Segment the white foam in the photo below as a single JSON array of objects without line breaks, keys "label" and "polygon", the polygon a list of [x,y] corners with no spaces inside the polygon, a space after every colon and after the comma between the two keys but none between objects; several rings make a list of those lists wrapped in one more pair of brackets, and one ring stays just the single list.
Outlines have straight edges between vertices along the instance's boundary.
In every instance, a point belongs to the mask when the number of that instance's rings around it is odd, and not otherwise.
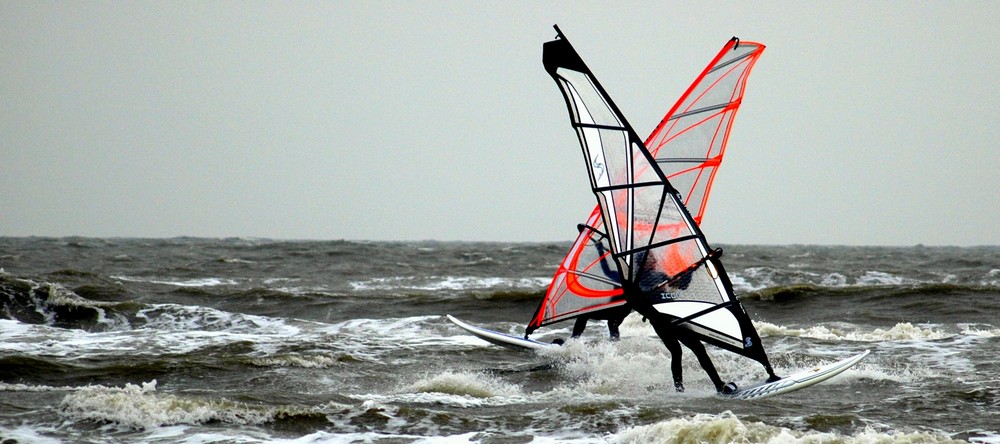
[{"label": "white foam", "polygon": [[328,368],[336,366],[340,361],[338,357],[326,355],[311,355],[307,356],[291,355],[285,354],[253,359],[250,363],[262,367],[288,367],[311,368]]},{"label": "white foam", "polygon": [[42,392],[65,391],[74,391],[79,389],[79,387],[62,386],[58,387],[43,385],[13,384],[0,382],[0,392],[6,391],[13,392]]},{"label": "white foam", "polygon": [[888,273],[876,271],[868,271],[857,279],[857,284],[862,286],[881,285],[900,285],[907,281],[900,277]]},{"label": "white foam", "polygon": [[404,391],[422,393],[439,393],[480,398],[487,398],[503,396],[510,397],[521,395],[521,390],[519,386],[507,383],[497,378],[484,373],[458,372],[446,371],[438,374],[420,379],[407,387]]},{"label": "white foam", "polygon": [[[106,308],[113,306],[115,303],[111,302],[95,301],[83,298],[60,284],[54,283],[45,283],[41,284],[28,280],[21,280],[31,286],[30,295],[34,304],[34,310],[45,318],[46,324],[51,325],[55,324],[57,320],[55,312],[49,308],[54,307],[79,307],[94,310],[97,314],[96,323],[108,330],[124,329],[128,327],[128,322],[122,315],[107,316]],[[38,294],[38,290],[44,288],[45,295],[44,299]]]},{"label": "white foam", "polygon": [[984,286],[1000,286],[1000,269],[991,269],[986,275],[986,279],[980,282]]},{"label": "white foam", "polygon": [[127,330],[99,332],[51,327],[46,325],[26,324],[10,320],[0,320],[0,351],[15,352],[29,356],[57,357],[66,359],[129,355],[140,356],[187,353],[205,347],[241,342],[254,344],[260,353],[272,353],[283,345],[303,341],[302,329],[318,330],[323,324],[230,313],[208,308],[159,303],[139,312],[136,317],[146,319],[148,323],[138,328]]},{"label": "white foam", "polygon": [[899,323],[887,330],[879,328],[869,332],[849,331],[839,328],[820,325],[802,329],[790,328],[756,320],[754,324],[761,336],[781,336],[804,337],[825,340],[842,340],[864,342],[899,341],[916,340],[931,340],[947,338],[954,335],[928,328],[921,328],[907,322]]},{"label": "white foam", "polygon": [[205,287],[227,285],[236,285],[238,282],[234,280],[215,277],[198,278],[194,279],[166,278],[153,278],[118,275],[116,276],[111,276],[111,278],[123,281],[130,282],[150,283],[164,285],[168,285],[182,287]]},{"label": "white foam", "polygon": [[419,278],[411,276],[400,276],[396,277],[373,278],[363,281],[348,282],[355,291],[370,291],[374,290],[387,291],[414,290],[423,291],[462,290],[511,289],[526,289],[530,290],[546,288],[551,278],[524,278],[476,277],[442,276],[432,276],[424,278]]},{"label": "white foam", "polygon": [[5,443],[9,442],[14,443],[52,444],[60,444],[64,442],[60,440],[48,437],[42,434],[43,430],[39,430],[38,426],[31,426],[24,425],[9,429],[0,425],[0,440]]},{"label": "white foam", "polygon": [[843,435],[827,432],[793,430],[760,422],[740,419],[730,412],[726,411],[720,414],[700,414],[686,418],[676,418],[648,425],[632,427],[613,435],[609,441],[620,443],[675,443],[698,442],[729,442],[784,443],[915,443],[956,442],[946,435],[927,431],[913,432],[883,432],[868,428],[853,435]]},{"label": "white foam", "polygon": [[845,275],[835,272],[824,275],[820,285],[831,287],[843,287],[847,286],[847,278]]},{"label": "white foam", "polygon": [[988,338],[1000,337],[1000,329],[994,327],[987,324],[959,324],[959,327],[962,329],[961,334],[965,335]]},{"label": "white foam", "polygon": [[213,421],[242,425],[255,425],[272,421],[276,412],[271,408],[252,406],[231,401],[161,394],[156,391],[156,380],[139,385],[127,384],[121,388],[98,386],[84,387],[64,397],[59,408],[61,414],[73,420],[86,420],[100,422],[109,422],[125,428],[143,430],[166,425],[189,424],[202,424]]}]

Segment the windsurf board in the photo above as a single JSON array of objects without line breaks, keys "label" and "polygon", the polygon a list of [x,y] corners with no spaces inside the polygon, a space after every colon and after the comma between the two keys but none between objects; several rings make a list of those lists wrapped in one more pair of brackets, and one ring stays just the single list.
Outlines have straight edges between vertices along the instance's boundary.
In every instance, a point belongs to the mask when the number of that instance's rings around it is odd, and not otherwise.
[{"label": "windsurf board", "polygon": [[830,364],[813,367],[769,383],[763,383],[740,389],[735,392],[725,396],[737,399],[759,399],[799,390],[824,381],[838,375],[859,362],[869,354],[871,350],[867,350],[861,353]]},{"label": "windsurf board", "polygon": [[551,343],[547,343],[515,336],[508,334],[495,331],[472,325],[462,321],[450,315],[446,315],[451,322],[477,337],[491,343],[509,348],[523,350],[537,350],[555,345]]}]

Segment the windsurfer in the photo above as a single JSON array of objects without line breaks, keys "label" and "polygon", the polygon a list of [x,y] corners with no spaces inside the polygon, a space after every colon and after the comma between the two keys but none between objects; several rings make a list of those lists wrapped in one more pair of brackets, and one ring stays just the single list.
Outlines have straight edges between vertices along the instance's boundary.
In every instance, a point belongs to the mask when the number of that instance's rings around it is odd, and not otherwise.
[{"label": "windsurfer", "polygon": [[[672,295],[661,290],[664,285],[676,279],[657,269],[655,255],[647,255],[647,252],[641,252],[635,255],[634,259],[641,267],[638,282],[638,294],[630,299],[631,304],[648,320],[663,343],[671,354],[671,367],[675,388],[679,392],[684,392],[682,369],[682,351],[680,345],[682,343],[693,352],[715,386],[718,393],[733,394],[737,388],[734,382],[723,383],[702,342],[683,329],[673,325],[672,319],[652,308],[653,303],[673,297]],[[690,276],[680,276],[685,286],[690,280]]]}]

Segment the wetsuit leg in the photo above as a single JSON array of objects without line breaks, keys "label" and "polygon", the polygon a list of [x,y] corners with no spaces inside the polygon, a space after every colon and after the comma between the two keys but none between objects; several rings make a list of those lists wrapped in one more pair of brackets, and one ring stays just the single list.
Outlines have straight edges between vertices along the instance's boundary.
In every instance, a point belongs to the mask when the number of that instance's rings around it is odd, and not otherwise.
[{"label": "wetsuit leg", "polygon": [[777,376],[772,368],[769,363],[765,363],[764,365],[765,369],[769,376],[767,380],[765,381],[769,383],[777,381],[781,379],[781,377]]},{"label": "wetsuit leg", "polygon": [[589,318],[582,316],[579,317],[577,317],[572,333],[571,337],[576,338],[580,337],[582,333],[585,329]]},{"label": "wetsuit leg", "polygon": [[607,320],[610,338],[613,342],[619,340],[620,334],[619,327],[623,321],[623,318],[612,318]]},{"label": "wetsuit leg", "polygon": [[672,334],[673,329],[666,327],[659,327],[656,323],[652,323],[654,330],[668,350],[671,355],[671,370],[675,386],[678,391],[683,391],[683,385],[682,350],[678,341]]},{"label": "wetsuit leg", "polygon": [[701,366],[706,372],[715,386],[717,390],[721,392],[724,385],[720,377],[703,344],[698,339],[687,337],[682,334],[678,339],[681,342],[695,354]]}]

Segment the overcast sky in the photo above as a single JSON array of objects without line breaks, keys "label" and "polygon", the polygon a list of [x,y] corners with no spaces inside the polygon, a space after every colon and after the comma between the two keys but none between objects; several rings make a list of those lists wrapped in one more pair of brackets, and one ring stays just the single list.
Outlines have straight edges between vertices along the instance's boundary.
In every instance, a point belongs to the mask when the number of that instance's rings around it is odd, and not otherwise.
[{"label": "overcast sky", "polygon": [[552,24],[558,24],[640,134],[646,136],[731,35],[768,45],[753,72],[702,224],[710,242],[751,244],[1000,245],[1000,56],[1000,2],[579,2],[340,1],[336,2],[0,2],[0,235],[161,237],[186,236],[310,239],[568,241],[596,203],[560,92],[541,66],[541,45],[555,36]]}]

